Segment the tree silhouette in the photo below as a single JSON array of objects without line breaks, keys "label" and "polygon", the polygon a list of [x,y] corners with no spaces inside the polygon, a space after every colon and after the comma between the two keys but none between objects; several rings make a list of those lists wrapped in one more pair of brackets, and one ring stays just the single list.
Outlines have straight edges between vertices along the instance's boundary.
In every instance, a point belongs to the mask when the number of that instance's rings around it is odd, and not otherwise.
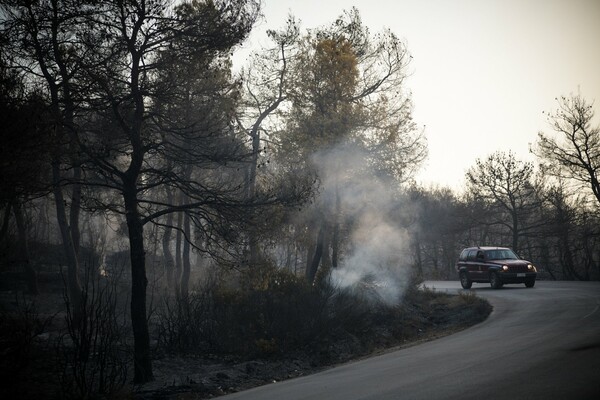
[{"label": "tree silhouette", "polygon": [[589,102],[579,94],[573,94],[568,97],[563,96],[556,99],[559,107],[554,111],[548,114],[548,120],[554,132],[553,134],[546,134],[541,131],[538,135],[538,140],[532,151],[542,160],[545,171],[549,174],[574,181],[579,185],[591,189],[596,199],[600,204],[600,125],[593,125],[595,112],[593,102]]},{"label": "tree silhouette", "polygon": [[[539,207],[532,182],[533,174],[533,163],[519,161],[511,151],[507,153],[498,151],[490,155],[484,160],[477,159],[475,164],[466,174],[470,192],[475,196],[482,199],[495,208],[505,213],[495,214],[496,218],[493,223],[506,227],[510,231],[512,238],[512,247],[515,251],[519,251],[519,237],[527,229],[526,220],[537,205]],[[482,219],[491,215],[483,215]]]}]

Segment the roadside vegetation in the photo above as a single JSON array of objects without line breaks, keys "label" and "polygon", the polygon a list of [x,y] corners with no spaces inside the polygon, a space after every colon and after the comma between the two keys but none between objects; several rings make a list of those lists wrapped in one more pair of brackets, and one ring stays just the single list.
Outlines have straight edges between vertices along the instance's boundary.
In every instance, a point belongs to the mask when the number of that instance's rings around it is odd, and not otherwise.
[{"label": "roadside vegetation", "polygon": [[85,326],[74,326],[73,315],[65,314],[59,281],[43,283],[44,292],[54,292],[33,298],[27,296],[3,299],[0,309],[0,341],[3,351],[0,369],[4,378],[4,392],[12,398],[122,398],[173,399],[186,394],[206,398],[286,379],[306,375],[346,362],[445,336],[484,320],[491,311],[491,306],[472,292],[461,291],[452,296],[412,284],[395,304],[384,303],[375,290],[365,285],[352,290],[335,288],[325,282],[313,286],[285,271],[271,270],[257,282],[255,277],[244,277],[247,287],[234,289],[222,280],[214,278],[195,285],[186,299],[176,296],[160,297],[151,315],[152,357],[156,378],[152,383],[139,386],[131,384],[131,344],[127,339],[127,303],[117,301],[120,288],[107,282],[91,282],[93,297],[85,300],[86,308],[92,316]]}]

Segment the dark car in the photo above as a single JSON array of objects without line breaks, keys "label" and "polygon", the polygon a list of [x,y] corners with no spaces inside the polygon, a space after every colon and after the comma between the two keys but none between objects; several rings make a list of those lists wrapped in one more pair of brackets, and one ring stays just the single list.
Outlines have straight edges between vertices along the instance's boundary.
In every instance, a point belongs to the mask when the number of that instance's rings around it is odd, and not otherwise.
[{"label": "dark car", "polygon": [[492,288],[499,289],[505,284],[520,283],[524,283],[526,287],[530,288],[534,286],[537,274],[537,270],[531,262],[519,258],[510,248],[502,247],[470,247],[462,251],[456,266],[462,287],[466,289],[471,288],[473,282],[484,283],[489,282]]}]

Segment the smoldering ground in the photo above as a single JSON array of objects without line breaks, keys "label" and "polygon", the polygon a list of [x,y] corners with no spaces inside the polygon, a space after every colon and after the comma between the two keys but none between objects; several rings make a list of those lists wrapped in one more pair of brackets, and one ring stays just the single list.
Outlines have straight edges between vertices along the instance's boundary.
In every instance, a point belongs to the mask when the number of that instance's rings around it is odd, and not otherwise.
[{"label": "smoldering ground", "polygon": [[394,221],[394,210],[397,203],[395,196],[396,185],[391,178],[379,175],[373,169],[369,154],[363,149],[351,144],[343,144],[314,154],[312,161],[321,182],[319,195],[315,203],[313,212],[321,213],[322,217],[327,219],[332,231],[337,228],[339,232],[339,261],[336,268],[332,268],[329,277],[331,283],[338,288],[355,290],[367,294],[370,299],[392,304],[399,302],[408,283],[409,275],[407,263],[408,236],[406,230]]}]

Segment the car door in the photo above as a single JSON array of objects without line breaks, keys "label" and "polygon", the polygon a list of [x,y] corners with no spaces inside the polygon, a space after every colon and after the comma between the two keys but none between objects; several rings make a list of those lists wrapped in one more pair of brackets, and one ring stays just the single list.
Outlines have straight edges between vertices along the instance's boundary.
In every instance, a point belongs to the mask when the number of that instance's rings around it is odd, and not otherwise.
[{"label": "car door", "polygon": [[476,277],[475,279],[481,280],[487,278],[486,264],[485,259],[485,252],[482,250],[477,250],[475,258],[475,270],[472,275]]},{"label": "car door", "polygon": [[478,265],[478,269],[479,279],[486,280],[489,278],[489,265],[487,256],[485,252],[480,250],[477,255]]},{"label": "car door", "polygon": [[479,278],[478,271],[478,267],[476,258],[477,252],[477,250],[470,250],[467,257],[466,268],[468,272],[469,276],[471,280],[475,280]]}]

